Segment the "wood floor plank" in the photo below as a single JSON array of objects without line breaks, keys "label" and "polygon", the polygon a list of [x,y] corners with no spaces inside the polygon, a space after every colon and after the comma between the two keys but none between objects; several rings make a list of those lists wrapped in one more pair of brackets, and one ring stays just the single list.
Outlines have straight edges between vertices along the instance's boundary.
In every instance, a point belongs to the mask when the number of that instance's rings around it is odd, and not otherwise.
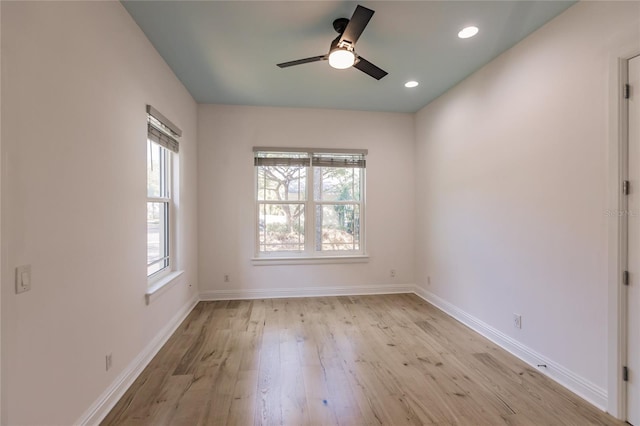
[{"label": "wood floor plank", "polygon": [[623,425],[492,343],[415,295],[400,294],[377,296],[351,296],[285,299],[243,300],[199,303],[103,421],[103,425],[320,425],[509,425],[520,426],[543,425]]},{"label": "wood floor plank", "polygon": [[318,365],[314,366],[307,366],[302,369],[303,380],[305,388],[305,394],[307,399],[309,410],[309,417],[319,424],[326,425],[337,424],[338,422],[334,408],[333,398],[329,391],[327,384],[327,379],[324,368]]},{"label": "wood floor plank", "polygon": [[231,405],[227,425],[238,426],[250,425],[254,423],[254,409],[256,402],[256,395],[257,389],[256,384],[258,380],[258,370],[244,370],[238,372],[238,379],[234,388],[233,399]]},{"label": "wood floor plank", "polygon": [[175,424],[172,421],[176,413],[175,407],[182,396],[189,387],[193,381],[193,375],[172,375],[168,380],[166,384],[163,388],[159,396],[152,405],[148,419],[148,423],[160,426]]},{"label": "wood floor plank", "polygon": [[279,331],[277,313],[279,302],[268,299],[265,304],[264,324],[260,352],[260,360],[258,372],[257,388],[254,424],[259,425],[278,425],[282,424],[282,407],[280,403],[281,369]]},{"label": "wood floor plank", "polygon": [[210,391],[204,418],[197,424],[204,425],[209,425],[218,424],[222,425],[227,423],[228,418],[242,358],[242,354],[238,343],[243,337],[232,333],[232,337],[228,340],[228,344],[222,352],[220,358],[213,363],[216,373]]},{"label": "wood floor plank", "polygon": [[200,366],[192,376],[192,381],[190,385],[176,402],[174,415],[171,424],[183,426],[199,424],[204,416],[209,403],[211,390],[215,384],[217,370],[217,366]]}]

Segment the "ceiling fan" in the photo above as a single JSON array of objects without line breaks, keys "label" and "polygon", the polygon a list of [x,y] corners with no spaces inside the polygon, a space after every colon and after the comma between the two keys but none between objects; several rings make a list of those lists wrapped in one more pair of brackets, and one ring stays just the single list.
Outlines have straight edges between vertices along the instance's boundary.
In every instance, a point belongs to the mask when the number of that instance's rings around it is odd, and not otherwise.
[{"label": "ceiling fan", "polygon": [[278,64],[276,66],[282,68],[314,62],[328,60],[330,65],[334,68],[343,69],[353,67],[365,73],[378,80],[389,74],[360,56],[355,51],[355,46],[357,41],[373,15],[374,11],[365,7],[358,5],[350,20],[345,18],[339,18],[333,21],[334,30],[339,33],[339,36],[331,42],[329,53],[325,55],[311,57]]}]

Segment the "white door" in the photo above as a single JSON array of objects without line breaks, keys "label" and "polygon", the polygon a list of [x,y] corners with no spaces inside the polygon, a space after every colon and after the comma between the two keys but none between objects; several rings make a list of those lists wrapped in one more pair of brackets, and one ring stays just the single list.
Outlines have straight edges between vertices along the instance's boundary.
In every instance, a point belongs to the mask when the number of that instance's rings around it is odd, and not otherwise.
[{"label": "white door", "polygon": [[628,346],[627,363],[628,371],[627,394],[627,421],[633,425],[640,426],[640,56],[637,56],[629,61],[629,83],[631,87],[630,96],[628,104],[629,120],[629,177],[631,184],[631,191],[628,199],[629,219],[629,238],[628,242],[629,266],[631,277],[628,288],[628,328]]}]

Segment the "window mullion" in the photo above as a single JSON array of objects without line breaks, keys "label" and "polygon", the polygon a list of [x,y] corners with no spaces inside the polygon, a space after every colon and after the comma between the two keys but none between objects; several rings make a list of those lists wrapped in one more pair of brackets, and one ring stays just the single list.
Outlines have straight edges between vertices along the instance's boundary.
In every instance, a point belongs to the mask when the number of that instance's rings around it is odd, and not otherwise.
[{"label": "window mullion", "polygon": [[336,201],[332,200],[328,200],[326,201],[322,200],[320,201],[315,201],[316,206],[317,205],[359,205],[360,203],[361,202],[355,200],[351,201],[345,200]]},{"label": "window mullion", "polygon": [[307,167],[307,177],[306,182],[307,186],[306,190],[305,211],[305,253],[310,255],[315,253],[315,206],[314,202],[315,198],[314,193],[314,167],[312,166]]},{"label": "window mullion", "polygon": [[259,204],[264,204],[287,205],[304,204],[306,200],[257,200],[258,205]]},{"label": "window mullion", "polygon": [[169,203],[171,202],[171,198],[159,197],[147,197],[147,202],[165,203]]},{"label": "window mullion", "polygon": [[363,168],[358,170],[359,178],[359,194],[358,198],[359,204],[359,234],[359,247],[360,251],[364,253],[366,245],[365,242],[366,235],[365,234],[365,222],[366,218],[365,205],[365,176],[366,170]]},{"label": "window mullion", "polygon": [[171,158],[170,151],[164,150],[165,158],[165,173],[166,175],[165,180],[166,190],[165,195],[167,199],[171,200],[173,197],[173,183],[172,179],[173,175]]},{"label": "window mullion", "polygon": [[167,256],[165,256],[156,259],[151,262],[148,263],[147,266],[151,266],[155,264],[169,259],[171,257]]}]

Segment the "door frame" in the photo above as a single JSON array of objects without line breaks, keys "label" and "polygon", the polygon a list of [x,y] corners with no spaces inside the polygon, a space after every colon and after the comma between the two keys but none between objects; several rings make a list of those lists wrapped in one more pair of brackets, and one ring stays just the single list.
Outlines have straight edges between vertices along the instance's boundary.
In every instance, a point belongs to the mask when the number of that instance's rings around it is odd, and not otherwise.
[{"label": "door frame", "polygon": [[628,147],[628,105],[624,95],[624,86],[628,81],[628,63],[630,59],[640,54],[640,46],[635,41],[610,56],[609,107],[608,188],[607,205],[611,211],[623,213],[609,216],[608,225],[608,336],[607,353],[608,357],[607,374],[607,411],[618,419],[627,420],[626,385],[622,378],[622,368],[627,364],[627,288],[622,284],[623,272],[628,268],[628,217],[625,213],[628,207],[627,199],[622,192],[622,182],[628,179],[629,164]]}]

